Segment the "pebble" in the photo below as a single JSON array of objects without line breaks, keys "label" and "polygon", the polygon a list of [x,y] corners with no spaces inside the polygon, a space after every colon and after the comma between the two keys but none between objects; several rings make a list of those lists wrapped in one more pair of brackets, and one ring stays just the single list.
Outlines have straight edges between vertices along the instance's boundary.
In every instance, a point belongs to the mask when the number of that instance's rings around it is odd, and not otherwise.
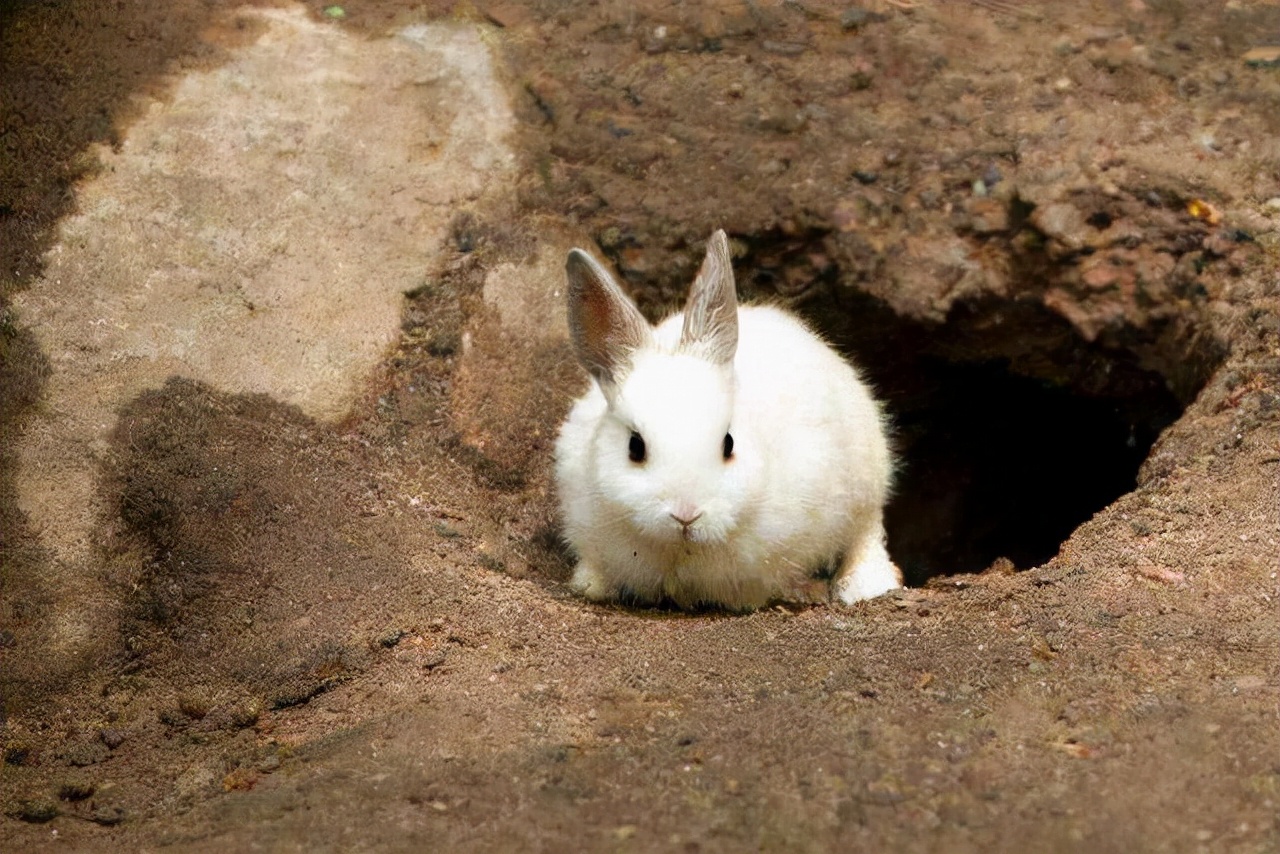
[{"label": "pebble", "polygon": [[859,7],[851,7],[842,13],[840,17],[840,24],[843,30],[852,30],[871,23],[875,23],[885,20],[887,16]]},{"label": "pebble", "polygon": [[399,644],[401,640],[409,634],[407,630],[397,628],[387,631],[378,638],[377,642],[379,646],[389,649],[394,647]]},{"label": "pebble", "polygon": [[46,823],[59,816],[59,810],[56,804],[50,800],[38,799],[19,803],[15,814],[18,819],[31,823]]},{"label": "pebble", "polygon": [[236,705],[230,713],[230,722],[233,727],[242,729],[255,725],[260,718],[264,708],[263,702],[257,698],[252,698]]},{"label": "pebble", "polygon": [[75,767],[83,767],[96,764],[108,758],[108,750],[103,744],[96,742],[84,741],[70,745],[63,754],[63,758],[68,765]]},{"label": "pebble", "polygon": [[769,40],[763,40],[761,44],[762,49],[770,53],[787,56],[794,56],[802,54],[807,48],[806,44],[795,42],[785,42]]},{"label": "pebble", "polygon": [[1043,207],[1037,207],[1031,215],[1031,222],[1038,230],[1062,244],[1067,250],[1076,251],[1081,249],[1086,245],[1089,232],[1088,226],[1079,210],[1072,205],[1061,203],[1054,203]]},{"label": "pebble", "polygon": [[125,813],[123,809],[117,806],[99,804],[94,806],[90,815],[90,820],[102,826],[113,826],[122,822],[125,817]]},{"label": "pebble", "polygon": [[648,34],[648,38],[645,40],[643,48],[648,54],[659,54],[665,52],[668,46],[668,30],[666,26],[661,25],[656,27]]},{"label": "pebble", "polygon": [[126,735],[124,731],[113,728],[107,728],[99,731],[99,739],[109,750],[114,750],[120,746],[126,739]]}]

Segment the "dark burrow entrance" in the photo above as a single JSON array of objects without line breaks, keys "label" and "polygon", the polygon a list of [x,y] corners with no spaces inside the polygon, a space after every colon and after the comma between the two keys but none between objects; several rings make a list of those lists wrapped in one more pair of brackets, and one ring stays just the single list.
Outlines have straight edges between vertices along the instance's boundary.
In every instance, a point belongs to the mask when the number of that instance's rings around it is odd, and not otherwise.
[{"label": "dark burrow entrance", "polygon": [[[1087,343],[1062,319],[1034,300],[959,304],[942,325],[904,320],[875,299],[849,291],[834,301],[829,292],[812,298],[799,310],[859,364],[889,410],[900,467],[886,518],[890,551],[911,586],[935,576],[984,570],[1003,557],[1022,570],[1050,560],[1075,528],[1136,485],[1138,470],[1161,431],[1176,420],[1212,371],[1214,358],[1196,358],[1197,364],[1178,366],[1180,393],[1175,394],[1161,372],[1145,367],[1131,349]],[[742,282],[747,295],[776,292],[768,282]]]}]

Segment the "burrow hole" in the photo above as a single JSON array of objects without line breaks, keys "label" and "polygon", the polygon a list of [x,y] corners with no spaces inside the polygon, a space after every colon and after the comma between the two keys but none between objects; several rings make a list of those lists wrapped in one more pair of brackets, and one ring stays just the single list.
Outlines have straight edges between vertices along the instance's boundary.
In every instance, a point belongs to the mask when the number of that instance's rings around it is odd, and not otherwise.
[{"label": "burrow hole", "polygon": [[[1192,367],[1196,378],[1176,395],[1163,375],[1140,365],[1138,357],[1122,346],[1101,347],[1085,341],[1063,320],[1035,302],[994,302],[958,306],[943,324],[930,325],[903,319],[870,296],[827,291],[798,309],[857,362],[888,408],[900,461],[895,494],[885,512],[889,549],[911,586],[935,576],[981,571],[1003,557],[1022,570],[1046,563],[1080,524],[1136,486],[1137,472],[1160,433],[1178,418],[1212,371],[1211,363]],[[745,296],[786,293],[781,281],[770,281],[769,267],[746,260],[740,269],[749,277],[739,285]]]}]

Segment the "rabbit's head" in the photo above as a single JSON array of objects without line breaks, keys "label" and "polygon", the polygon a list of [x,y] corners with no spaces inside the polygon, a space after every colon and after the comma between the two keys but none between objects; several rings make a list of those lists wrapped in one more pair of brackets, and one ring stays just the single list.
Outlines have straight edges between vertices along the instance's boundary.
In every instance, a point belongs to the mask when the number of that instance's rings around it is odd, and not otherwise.
[{"label": "rabbit's head", "polygon": [[735,373],[734,360],[738,338],[737,301],[727,238],[720,230],[709,241],[706,257],[688,297],[678,338],[651,327],[610,274],[583,250],[572,250],[567,263],[570,332],[578,356],[599,387],[608,405],[588,449],[597,499],[613,513],[624,514],[633,528],[652,540],[694,547],[698,544],[723,542],[734,530],[747,503],[755,462],[748,446],[749,425],[734,424]]}]

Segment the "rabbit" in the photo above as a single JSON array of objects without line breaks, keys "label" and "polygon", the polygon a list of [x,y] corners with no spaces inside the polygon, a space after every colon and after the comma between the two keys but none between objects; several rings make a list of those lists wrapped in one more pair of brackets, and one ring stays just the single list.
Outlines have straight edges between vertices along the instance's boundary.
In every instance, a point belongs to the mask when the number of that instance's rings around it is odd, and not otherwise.
[{"label": "rabbit", "polygon": [[555,447],[555,473],[564,537],[578,558],[569,586],[590,600],[748,611],[795,595],[825,570],[835,598],[846,604],[878,596],[903,584],[886,550],[882,511],[890,489],[893,462],[881,409],[853,367],[794,315],[771,305],[738,307],[728,239],[721,229],[712,236],[683,311],[653,328],[607,270],[582,249],[571,250],[566,262],[569,329],[574,350],[593,381],[563,422]]}]

